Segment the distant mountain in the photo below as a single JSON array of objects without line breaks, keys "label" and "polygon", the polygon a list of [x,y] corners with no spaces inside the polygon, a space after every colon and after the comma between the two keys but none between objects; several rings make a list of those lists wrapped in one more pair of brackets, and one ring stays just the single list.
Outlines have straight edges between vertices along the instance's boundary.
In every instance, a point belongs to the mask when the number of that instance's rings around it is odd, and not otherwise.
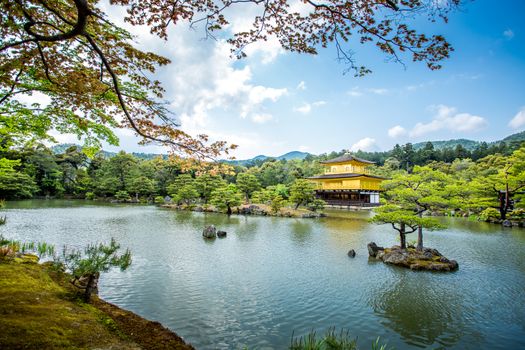
[{"label": "distant mountain", "polygon": [[[454,148],[458,145],[460,145],[467,149],[471,151],[481,144],[481,141],[477,141],[466,139],[451,139],[453,140],[439,141],[430,141],[434,146],[435,149]],[[521,142],[525,141],[525,130],[508,136],[501,140],[486,143],[490,146],[492,144],[497,144],[501,142],[511,143],[512,142]],[[426,145],[427,141],[413,144],[413,146],[416,150],[422,148]]]},{"label": "distant mountain", "polygon": [[290,160],[297,160],[295,159],[301,160],[307,157],[311,153],[296,151],[292,151],[278,157],[276,157],[276,159],[281,160],[281,159]]},{"label": "distant mountain", "polygon": [[[453,140],[434,141],[430,141],[433,145],[435,149],[454,148],[458,145],[460,145],[469,150],[473,150],[481,143],[473,140],[463,139],[451,139]],[[421,142],[413,144],[414,149],[418,150],[425,147],[425,146],[428,141],[424,141],[426,142]]]},{"label": "distant mountain", "polygon": [[227,162],[234,165],[240,165],[242,166],[259,161],[261,162],[270,159],[283,160],[281,159],[288,160],[301,160],[307,157],[311,153],[296,151],[292,151],[285,154],[281,155],[277,157],[271,157],[263,155],[259,155],[250,159],[240,160],[232,160]]},{"label": "distant mountain", "polygon": [[500,141],[509,142],[518,142],[525,141],[525,131],[521,131],[523,132],[516,133],[506,137]]},{"label": "distant mountain", "polygon": [[[276,157],[271,157],[264,155],[259,155],[250,159],[224,161],[230,164],[244,166],[246,165],[264,161],[268,159],[284,160],[301,160],[307,157],[311,153],[297,151],[293,151]],[[452,140],[430,141],[434,146],[435,149],[454,148],[458,145],[461,145],[465,148],[471,151],[481,144],[481,141],[477,141],[466,139],[450,139]],[[487,142],[488,146],[502,142],[510,143],[515,142],[525,142],[525,131],[524,131],[507,136],[501,140],[491,142]],[[80,147],[80,146],[73,144],[59,144],[51,147],[51,150],[56,154],[64,153],[69,147],[75,146]],[[152,159],[159,156],[166,158],[167,154],[135,153],[133,151],[132,155],[142,159]],[[416,150],[422,148],[426,145],[427,141],[413,144],[413,146]],[[102,151],[106,157],[111,157],[117,154],[113,152]]]},{"label": "distant mountain", "polygon": [[[60,154],[65,153],[67,149],[74,146],[79,147],[83,147],[75,144],[68,143],[66,144],[60,144],[51,146],[50,148],[54,154]],[[167,158],[167,154],[140,153],[142,152],[133,152],[129,154],[131,154],[136,157],[142,159],[148,160],[149,159],[153,159],[157,157],[162,156],[163,158]],[[102,150],[101,152],[103,153],[104,157],[109,158],[114,156],[118,153]]]}]

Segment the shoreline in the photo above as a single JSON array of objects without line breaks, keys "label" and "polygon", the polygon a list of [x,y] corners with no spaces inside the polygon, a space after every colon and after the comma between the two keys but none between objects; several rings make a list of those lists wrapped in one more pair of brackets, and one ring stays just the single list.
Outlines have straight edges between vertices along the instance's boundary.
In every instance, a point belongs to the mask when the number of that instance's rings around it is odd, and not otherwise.
[{"label": "shoreline", "polygon": [[94,295],[90,304],[84,303],[78,299],[77,291],[69,283],[67,274],[51,270],[48,263],[39,264],[34,257],[29,256],[13,260],[0,260],[0,330],[0,348],[13,349],[92,349],[103,348],[119,350],[129,349],[160,350],[167,349],[196,350],[175,332],[165,327],[159,322],[148,320],[130,311],[121,308]]},{"label": "shoreline", "polygon": [[[278,212],[272,212],[270,206],[262,204],[244,204],[237,207],[232,207],[232,215],[242,215],[265,216],[279,217],[300,218],[316,218],[327,217],[327,215],[321,212],[316,212],[304,209],[295,209],[284,207],[285,208],[280,208]],[[166,204],[161,204],[160,207],[163,208],[175,210],[199,212],[218,213],[227,214],[210,205],[188,205]]]}]

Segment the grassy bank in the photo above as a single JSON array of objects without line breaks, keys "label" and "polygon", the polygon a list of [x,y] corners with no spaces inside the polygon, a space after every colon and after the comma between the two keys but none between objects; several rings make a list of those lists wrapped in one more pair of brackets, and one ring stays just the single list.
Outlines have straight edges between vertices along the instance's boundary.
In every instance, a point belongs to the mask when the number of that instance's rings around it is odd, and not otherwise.
[{"label": "grassy bank", "polygon": [[17,259],[17,261],[0,261],[0,334],[0,349],[163,349],[194,349],[174,333],[164,327],[159,323],[146,320],[130,312],[96,298],[92,304],[85,304],[78,299],[75,291],[66,280],[67,276],[51,271],[44,265]]}]

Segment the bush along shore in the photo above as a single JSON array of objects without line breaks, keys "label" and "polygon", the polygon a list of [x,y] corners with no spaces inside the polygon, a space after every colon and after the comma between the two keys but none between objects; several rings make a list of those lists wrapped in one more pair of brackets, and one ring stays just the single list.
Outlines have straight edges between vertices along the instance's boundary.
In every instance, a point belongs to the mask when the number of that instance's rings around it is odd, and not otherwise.
[{"label": "bush along shore", "polygon": [[[82,294],[71,282],[75,280],[74,276],[57,267],[56,262],[47,262],[39,264],[39,256],[22,252],[28,245],[19,245],[18,242],[8,241],[0,237],[0,297],[0,348],[13,350],[22,349],[112,349],[116,350],[141,349],[159,350],[164,349],[190,350],[194,348],[175,333],[164,327],[160,323],[147,320],[129,311],[120,308],[97,297],[95,292],[90,298],[90,302],[86,303]],[[49,254],[53,249],[42,244],[31,249],[41,256],[46,250]]]},{"label": "bush along shore", "polygon": [[[277,210],[273,210],[270,205],[260,204],[245,204],[231,208],[231,214],[240,215],[272,216],[279,217],[304,218],[313,218],[326,217],[325,213],[299,208],[300,209],[286,208],[280,208]],[[212,205],[197,205],[175,204],[162,204],[161,207],[172,209],[199,212],[226,213],[225,211]]]}]

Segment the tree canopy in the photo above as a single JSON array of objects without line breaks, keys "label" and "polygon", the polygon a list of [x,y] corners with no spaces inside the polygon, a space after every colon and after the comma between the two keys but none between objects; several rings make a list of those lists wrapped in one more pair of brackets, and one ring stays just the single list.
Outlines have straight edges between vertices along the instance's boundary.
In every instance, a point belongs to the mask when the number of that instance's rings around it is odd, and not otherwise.
[{"label": "tree canopy", "polygon": [[[101,140],[117,145],[118,141],[112,129],[124,127],[131,128],[145,143],[156,142],[171,146],[173,151],[200,157],[213,157],[234,147],[223,141],[210,142],[206,135],[189,135],[182,131],[164,101],[164,90],[159,82],[151,77],[158,67],[169,64],[169,60],[155,53],[140,51],[129,32],[111,22],[98,0],[14,0],[0,0],[0,125],[1,147],[36,139],[52,139],[47,131],[54,129],[62,133],[72,133],[84,138],[87,151],[100,145]],[[409,26],[411,15],[427,14],[431,19],[440,18],[446,21],[450,11],[459,6],[460,0],[409,0],[351,1],[333,0],[321,2],[306,0],[295,3],[284,0],[229,0],[180,2],[175,0],[111,0],[110,4],[123,6],[127,11],[126,21],[133,25],[148,25],[152,33],[166,39],[169,25],[202,23],[207,36],[215,37],[220,32],[229,38],[233,54],[243,58],[246,45],[275,37],[284,49],[301,53],[316,54],[319,48],[335,45],[339,59],[346,62],[357,76],[371,72],[366,66],[358,64],[352,54],[356,44],[372,43],[388,58],[401,62],[408,53],[412,60],[424,62],[431,69],[438,69],[453,49],[442,35],[427,35]],[[259,14],[247,20],[253,22],[250,30],[230,33],[231,7],[254,8]],[[25,102],[32,95],[33,104]]]}]

